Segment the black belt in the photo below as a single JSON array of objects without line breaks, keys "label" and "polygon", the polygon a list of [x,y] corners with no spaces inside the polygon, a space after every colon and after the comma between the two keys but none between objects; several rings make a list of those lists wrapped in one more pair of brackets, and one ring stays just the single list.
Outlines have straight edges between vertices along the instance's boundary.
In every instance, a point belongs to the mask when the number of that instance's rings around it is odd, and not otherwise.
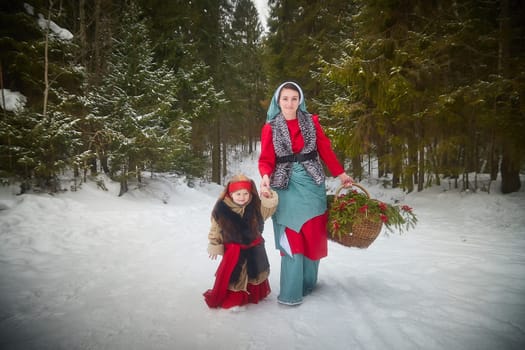
[{"label": "black belt", "polygon": [[305,154],[298,153],[280,157],[276,157],[276,161],[277,163],[296,162],[302,162],[308,160],[316,159],[318,154],[316,150],[315,150]]}]

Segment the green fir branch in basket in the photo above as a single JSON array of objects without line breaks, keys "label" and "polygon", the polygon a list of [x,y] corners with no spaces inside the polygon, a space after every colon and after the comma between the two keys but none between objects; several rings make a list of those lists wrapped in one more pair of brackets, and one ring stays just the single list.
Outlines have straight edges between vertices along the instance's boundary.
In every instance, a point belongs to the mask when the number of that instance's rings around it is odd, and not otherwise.
[{"label": "green fir branch in basket", "polygon": [[334,197],[330,198],[329,209],[329,231],[332,236],[337,235],[340,240],[342,234],[348,234],[351,230],[351,226],[361,223],[366,220],[383,223],[389,232],[397,232],[402,233],[414,227],[417,222],[417,218],[412,208],[407,205],[394,205],[385,203],[375,199],[371,199],[368,193],[365,189],[358,185],[353,184],[365,192],[363,192],[353,188],[348,190],[346,194],[339,194],[339,189]]}]

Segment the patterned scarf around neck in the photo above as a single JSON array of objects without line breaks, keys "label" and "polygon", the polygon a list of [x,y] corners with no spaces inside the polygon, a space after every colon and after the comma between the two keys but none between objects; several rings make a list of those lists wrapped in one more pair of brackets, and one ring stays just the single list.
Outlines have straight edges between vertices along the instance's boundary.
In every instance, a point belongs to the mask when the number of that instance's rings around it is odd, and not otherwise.
[{"label": "patterned scarf around neck", "polygon": [[[276,157],[285,157],[293,154],[290,135],[286,121],[281,112],[270,122],[272,129],[272,138],[275,151]],[[299,153],[305,155],[317,150],[316,139],[316,130],[311,115],[299,110],[297,116],[300,128],[304,141],[304,147]],[[271,180],[271,187],[278,189],[287,189],[292,170],[292,162],[278,162],[272,175]],[[325,179],[325,175],[321,165],[317,157],[314,159],[305,160],[300,162],[317,185],[320,185]]]}]

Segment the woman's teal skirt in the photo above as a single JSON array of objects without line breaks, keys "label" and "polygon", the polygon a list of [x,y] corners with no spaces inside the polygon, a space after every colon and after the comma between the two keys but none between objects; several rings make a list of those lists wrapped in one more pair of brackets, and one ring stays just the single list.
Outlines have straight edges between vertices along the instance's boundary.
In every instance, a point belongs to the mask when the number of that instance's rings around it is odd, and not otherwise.
[{"label": "woman's teal skirt", "polygon": [[285,230],[287,227],[299,233],[304,223],[313,218],[322,214],[327,210],[326,193],[325,182],[317,185],[306,171],[302,165],[298,163],[293,163],[293,168],[289,184],[287,189],[275,189],[279,196],[279,203],[277,209],[272,218],[274,230],[276,248],[286,253],[291,256],[292,255],[290,246],[286,237]]}]

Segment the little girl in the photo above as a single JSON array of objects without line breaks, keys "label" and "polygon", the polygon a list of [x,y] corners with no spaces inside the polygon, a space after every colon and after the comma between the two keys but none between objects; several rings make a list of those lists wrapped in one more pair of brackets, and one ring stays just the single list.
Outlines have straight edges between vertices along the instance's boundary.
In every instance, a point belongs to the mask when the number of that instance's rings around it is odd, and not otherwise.
[{"label": "little girl", "polygon": [[254,181],[243,175],[235,175],[225,187],[212,211],[211,218],[211,227],[208,236],[209,241],[208,252],[211,259],[216,259],[219,254],[223,256],[215,275],[215,282],[213,288],[208,290],[204,293],[205,301],[210,308],[228,308],[244,305],[248,303],[257,303],[271,292],[268,280],[269,272],[269,264],[262,236],[265,220],[275,212],[278,202],[277,193],[270,189],[266,189],[262,194],[262,200],[259,196]]}]

